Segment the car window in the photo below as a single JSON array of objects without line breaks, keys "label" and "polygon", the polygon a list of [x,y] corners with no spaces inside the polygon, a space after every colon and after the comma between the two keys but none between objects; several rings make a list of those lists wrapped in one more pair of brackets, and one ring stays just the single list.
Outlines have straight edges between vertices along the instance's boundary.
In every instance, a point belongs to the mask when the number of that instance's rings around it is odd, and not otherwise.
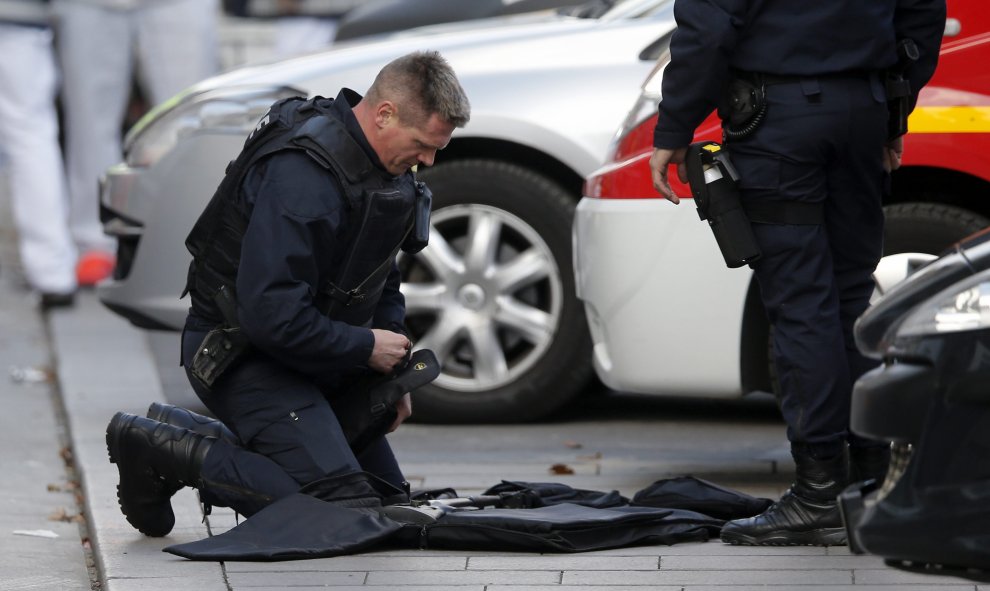
[{"label": "car window", "polygon": [[661,11],[668,11],[672,9],[673,0],[619,0],[606,12],[601,17],[602,21],[612,20],[642,18],[651,16]]}]

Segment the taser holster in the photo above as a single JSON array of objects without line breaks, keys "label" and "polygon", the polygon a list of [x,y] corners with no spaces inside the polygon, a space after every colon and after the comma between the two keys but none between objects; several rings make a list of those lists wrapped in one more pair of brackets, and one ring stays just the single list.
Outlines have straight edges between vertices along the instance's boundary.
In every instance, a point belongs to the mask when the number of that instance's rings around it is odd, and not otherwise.
[{"label": "taser holster", "polygon": [[743,208],[736,184],[738,176],[722,146],[715,142],[697,142],[689,146],[685,159],[689,183],[701,220],[708,222],[727,266],[733,268],[749,264],[761,256],[750,222]]}]

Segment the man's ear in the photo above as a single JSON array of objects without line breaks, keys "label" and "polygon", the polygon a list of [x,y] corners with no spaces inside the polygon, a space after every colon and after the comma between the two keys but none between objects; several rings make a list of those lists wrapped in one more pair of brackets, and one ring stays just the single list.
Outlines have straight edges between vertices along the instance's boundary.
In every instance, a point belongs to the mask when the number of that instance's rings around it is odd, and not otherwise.
[{"label": "man's ear", "polygon": [[380,127],[384,127],[391,124],[397,116],[397,111],[395,105],[390,101],[383,101],[378,104],[376,111],[376,124]]}]

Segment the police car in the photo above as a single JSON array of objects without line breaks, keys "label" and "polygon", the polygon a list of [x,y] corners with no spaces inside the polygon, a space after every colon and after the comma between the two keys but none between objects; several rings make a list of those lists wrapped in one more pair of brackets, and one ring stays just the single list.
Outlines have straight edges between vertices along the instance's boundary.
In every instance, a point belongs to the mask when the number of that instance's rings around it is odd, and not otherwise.
[{"label": "police car", "polygon": [[[666,61],[661,58],[612,146],[609,162],[589,177],[577,210],[574,227],[576,289],[585,307],[593,343],[594,369],[605,384],[614,389],[645,394],[728,398],[754,391],[772,391],[773,372],[768,353],[771,336],[753,276],[747,268],[727,269],[708,225],[700,220],[690,198],[676,206],[660,198],[653,187],[649,167],[662,69]],[[875,274],[880,293],[957,240],[990,225],[990,71],[984,66],[990,59],[990,19],[979,0],[957,0],[948,4],[949,13],[938,69],[921,96],[909,123],[902,168],[892,176],[893,192],[886,204],[885,256]],[[721,141],[718,121],[712,116],[697,129],[696,140]],[[690,189],[672,179],[678,196],[690,196]]]}]

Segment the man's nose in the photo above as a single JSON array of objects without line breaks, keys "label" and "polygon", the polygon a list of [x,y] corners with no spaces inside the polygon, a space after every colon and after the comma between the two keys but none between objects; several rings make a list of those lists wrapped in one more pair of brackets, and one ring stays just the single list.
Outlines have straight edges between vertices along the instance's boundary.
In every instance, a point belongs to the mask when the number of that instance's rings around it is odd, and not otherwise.
[{"label": "man's nose", "polygon": [[425,166],[432,166],[435,160],[436,150],[429,150],[431,151],[426,151],[420,154],[418,158],[419,162]]}]

